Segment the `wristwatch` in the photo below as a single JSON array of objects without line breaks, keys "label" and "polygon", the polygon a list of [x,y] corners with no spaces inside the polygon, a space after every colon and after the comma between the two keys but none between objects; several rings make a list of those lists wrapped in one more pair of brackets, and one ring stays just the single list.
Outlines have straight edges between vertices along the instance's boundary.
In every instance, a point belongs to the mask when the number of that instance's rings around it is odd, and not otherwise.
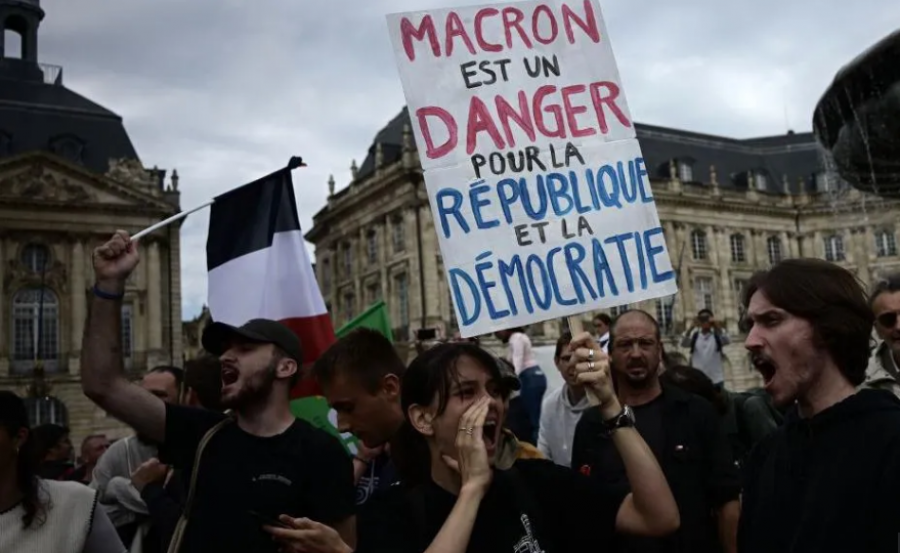
[{"label": "wristwatch", "polygon": [[614,417],[603,421],[603,431],[606,436],[610,436],[615,430],[622,428],[631,428],[635,426],[636,419],[633,411],[630,406],[625,405],[620,413]]}]

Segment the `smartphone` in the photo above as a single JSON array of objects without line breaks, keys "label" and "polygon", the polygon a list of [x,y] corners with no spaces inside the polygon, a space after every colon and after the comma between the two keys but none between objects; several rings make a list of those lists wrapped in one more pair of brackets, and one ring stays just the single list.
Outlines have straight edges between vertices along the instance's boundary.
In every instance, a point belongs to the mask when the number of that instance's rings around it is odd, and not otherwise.
[{"label": "smartphone", "polygon": [[255,518],[262,525],[266,525],[276,527],[286,528],[290,529],[290,526],[276,519],[266,515],[251,510],[247,512]]}]

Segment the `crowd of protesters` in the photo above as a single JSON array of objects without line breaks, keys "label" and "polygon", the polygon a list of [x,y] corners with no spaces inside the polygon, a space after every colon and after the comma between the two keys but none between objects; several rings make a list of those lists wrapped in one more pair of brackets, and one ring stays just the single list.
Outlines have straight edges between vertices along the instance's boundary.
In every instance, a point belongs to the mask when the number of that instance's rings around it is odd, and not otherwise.
[{"label": "crowd of protesters", "polygon": [[[337,415],[337,431],[352,433],[360,442],[352,456],[335,436],[291,414],[290,392],[302,374],[303,345],[294,333],[276,321],[257,319],[238,327],[216,322],[206,328],[201,339],[208,356],[177,367],[155,367],[136,384],[127,378],[122,362],[120,306],[126,280],[139,262],[138,246],[121,230],[93,254],[95,279],[82,350],[82,390],[97,405],[135,430],[132,436],[111,442],[104,435],[90,435],[80,445],[78,466],[68,429],[48,424],[29,429],[24,402],[10,392],[0,392],[0,551],[30,553],[217,552],[409,553],[518,552],[719,553],[896,552],[900,528],[900,276],[884,279],[867,295],[853,275],[835,264],[809,259],[787,260],[753,276],[742,296],[744,344],[764,386],[739,393],[726,389],[722,351],[732,340],[710,310],[703,310],[680,340],[685,359],[665,350],[658,321],[643,310],[595,317],[591,333],[563,334],[556,343],[553,368],[539,366],[524,328],[498,332],[507,354],[495,356],[474,339],[450,339],[418,347],[415,359],[407,365],[387,338],[373,330],[359,329],[340,339],[308,369]],[[564,384],[547,392],[546,370],[559,370]]]}]

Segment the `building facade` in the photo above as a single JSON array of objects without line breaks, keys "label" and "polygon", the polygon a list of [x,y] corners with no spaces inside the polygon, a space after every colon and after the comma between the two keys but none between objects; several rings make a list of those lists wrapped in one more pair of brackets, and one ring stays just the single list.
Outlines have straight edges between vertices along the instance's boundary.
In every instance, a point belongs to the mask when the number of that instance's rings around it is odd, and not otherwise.
[{"label": "building facade", "polygon": [[[32,424],[55,423],[70,426],[74,442],[89,433],[104,432],[114,438],[132,432],[97,408],[81,393],[80,360],[82,337],[93,276],[91,257],[93,249],[105,242],[117,228],[134,233],[179,211],[178,173],[143,167],[119,116],[64,87],[61,68],[37,62],[38,27],[45,14],[37,1],[0,0],[0,26],[22,39],[15,52],[0,50],[0,287],[0,389],[10,389],[27,397]],[[155,365],[182,363],[179,227],[176,223],[141,240],[141,264],[129,280],[122,311],[125,368],[136,378]]]},{"label": "building facade", "polygon": [[[739,326],[741,289],[753,273],[787,257],[818,257],[841,264],[852,271],[867,285],[884,273],[900,269],[896,237],[899,202],[866,195],[841,183],[830,173],[811,132],[744,140],[734,139],[648,125],[635,124],[680,291],[676,296],[609,309],[612,316],[634,307],[657,315],[671,351],[678,350],[678,337],[691,326],[698,310],[709,307],[734,338],[734,344],[725,348],[727,384],[735,390],[759,384],[743,350]],[[316,246],[317,279],[337,327],[380,298],[386,299],[397,339],[413,339],[416,329],[434,327],[447,336],[456,330],[452,301],[406,108],[377,135],[362,165],[351,164],[352,182],[338,192],[331,178],[327,205],[314,216],[314,224],[306,238]],[[531,326],[529,332],[537,343],[550,343],[559,335],[559,320]]]}]

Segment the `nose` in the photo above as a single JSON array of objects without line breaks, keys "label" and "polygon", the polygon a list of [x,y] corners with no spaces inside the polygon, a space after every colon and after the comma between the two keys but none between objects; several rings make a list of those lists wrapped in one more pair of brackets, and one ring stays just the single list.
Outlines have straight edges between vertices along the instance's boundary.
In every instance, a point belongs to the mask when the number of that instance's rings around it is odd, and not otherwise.
[{"label": "nose", "polygon": [[753,325],[748,333],[744,344],[746,349],[752,352],[757,351],[763,348],[763,341],[761,337],[761,332],[757,329],[760,327]]}]

